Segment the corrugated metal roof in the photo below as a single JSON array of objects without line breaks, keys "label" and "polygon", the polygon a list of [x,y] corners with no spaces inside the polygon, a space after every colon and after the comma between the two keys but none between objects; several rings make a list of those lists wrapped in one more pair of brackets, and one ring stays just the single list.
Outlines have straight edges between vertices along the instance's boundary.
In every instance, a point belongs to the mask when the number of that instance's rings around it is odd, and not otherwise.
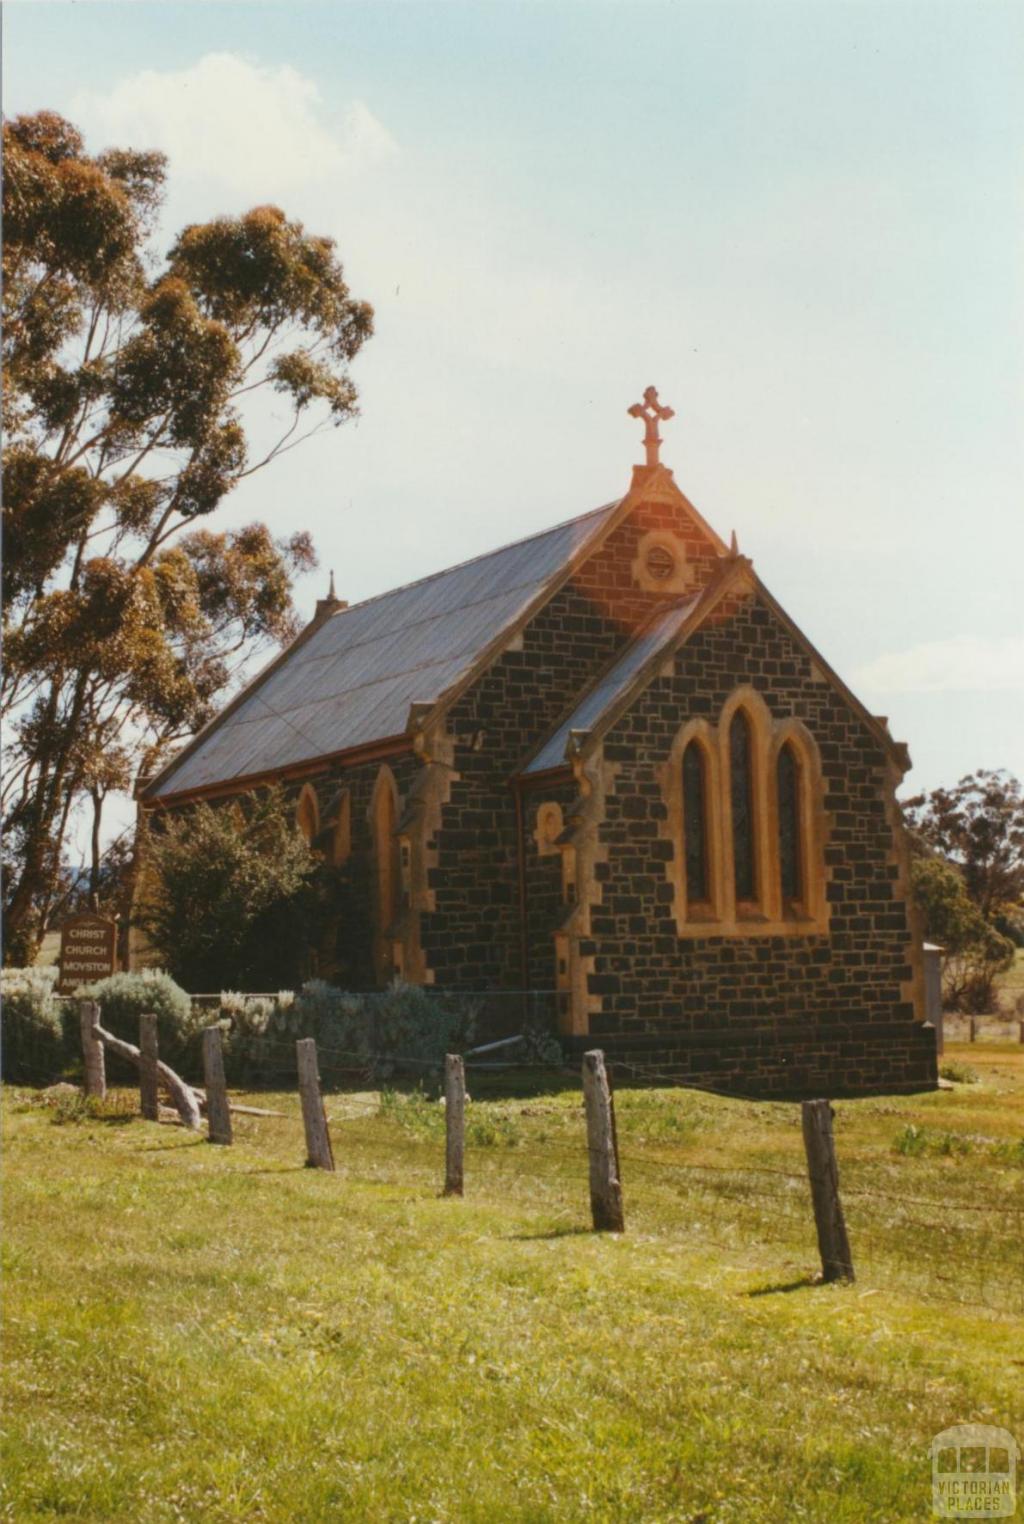
[{"label": "corrugated metal roof", "polygon": [[676,634],[699,602],[701,594],[697,594],[657,611],[627,648],[584,694],[571,714],[563,720],[522,771],[527,776],[561,766],[566,761],[566,748],[572,731],[590,732],[616,701],[622,697],[648,661]]},{"label": "corrugated metal roof", "polygon": [[557,575],[577,549],[598,533],[618,505],[612,503],[541,533],[334,614],[265,675],[258,676],[231,712],[215,722],[150,790],[158,798],[267,772],[404,734],[412,702],[435,702],[474,665],[492,640],[516,621],[546,584]]}]

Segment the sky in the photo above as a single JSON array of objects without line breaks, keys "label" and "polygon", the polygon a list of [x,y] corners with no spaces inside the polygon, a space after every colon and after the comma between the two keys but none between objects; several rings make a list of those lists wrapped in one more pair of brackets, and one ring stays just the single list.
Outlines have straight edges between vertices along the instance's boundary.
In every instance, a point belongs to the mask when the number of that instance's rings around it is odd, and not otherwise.
[{"label": "sky", "polygon": [[376,333],[353,365],[362,413],[245,481],[216,520],[224,527],[263,518],[278,535],[311,529],[322,563],[297,589],[306,614],[334,568],[339,596],[355,601],[574,516],[622,494],[641,455],[641,427],[626,411],[650,383],[675,410],[661,453],[681,488],[726,539],[734,528],[742,551],[826,658],[913,754],[904,793],[933,788],[983,766],[1024,774],[1024,449],[1020,420],[1024,391],[1024,183],[1024,8],[1020,4],[834,0],[405,3],[6,3],[3,13],[5,113],[54,108],[78,124],[93,152],[112,145],[163,149],[171,156],[163,248],[184,223],[270,201],[336,241],[352,292],[376,307]]}]

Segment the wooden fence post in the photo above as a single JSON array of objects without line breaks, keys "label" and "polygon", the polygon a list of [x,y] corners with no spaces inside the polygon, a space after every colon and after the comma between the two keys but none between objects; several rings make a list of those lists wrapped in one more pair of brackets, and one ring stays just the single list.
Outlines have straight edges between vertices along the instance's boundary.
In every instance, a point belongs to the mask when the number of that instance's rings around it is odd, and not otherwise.
[{"label": "wooden fence post", "polygon": [[103,1043],[93,1035],[93,1027],[99,1021],[100,1009],[97,1002],[82,1000],[79,1004],[80,1025],[84,1064],[84,1090],[87,1097],[93,1096],[102,1099],[106,1096],[105,1056]]},{"label": "wooden fence post", "polygon": [[465,1103],[465,1070],[462,1055],[447,1054],[445,1061],[446,1146],[446,1170],[444,1196],[462,1196],[464,1191],[464,1125]]},{"label": "wooden fence post", "polygon": [[621,1184],[617,1166],[615,1133],[610,1093],[603,1052],[599,1050],[590,1050],[583,1055],[582,1072],[586,1117],[591,1207],[594,1231],[624,1232],[624,1221]]},{"label": "wooden fence post", "polygon": [[1018,1022],[1019,1030],[1019,1042],[1024,1045],[1024,1018]]},{"label": "wooden fence post", "polygon": [[969,1040],[971,1043],[975,1043],[977,1039],[977,1022],[976,1017],[971,1016],[969,1020]]},{"label": "wooden fence post", "polygon": [[232,1121],[228,1102],[223,1062],[222,1031],[217,1023],[203,1030],[203,1059],[208,1127],[208,1139],[210,1143],[229,1145],[233,1142]]},{"label": "wooden fence post", "polygon": [[159,1119],[158,1087],[159,1077],[158,1063],[159,1059],[158,1048],[157,1018],[155,1014],[140,1014],[139,1022],[140,1026],[140,1070],[139,1074],[141,1115],[145,1120],[155,1121]]},{"label": "wooden fence post", "polygon": [[829,1282],[842,1279],[853,1281],[855,1276],[838,1186],[838,1173],[832,1123],[832,1109],[828,1099],[802,1102],[802,1126],[816,1227],[824,1281]]},{"label": "wooden fence post", "polygon": [[307,1151],[307,1166],[331,1171],[335,1169],[333,1155],[321,1093],[315,1039],[299,1039],[296,1044],[299,1082]]}]

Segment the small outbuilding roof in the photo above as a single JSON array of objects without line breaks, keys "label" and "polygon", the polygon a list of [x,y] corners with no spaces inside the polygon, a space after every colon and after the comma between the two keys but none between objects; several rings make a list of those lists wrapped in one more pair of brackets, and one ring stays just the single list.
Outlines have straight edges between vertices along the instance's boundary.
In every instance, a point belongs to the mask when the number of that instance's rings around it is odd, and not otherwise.
[{"label": "small outbuilding roof", "polygon": [[406,734],[411,704],[437,702],[484,657],[489,647],[525,614],[535,598],[557,579],[578,552],[601,533],[619,505],[614,502],[548,530],[339,611],[310,626],[179,753],[143,791],[148,800],[189,793],[218,784],[272,774],[284,768]]}]

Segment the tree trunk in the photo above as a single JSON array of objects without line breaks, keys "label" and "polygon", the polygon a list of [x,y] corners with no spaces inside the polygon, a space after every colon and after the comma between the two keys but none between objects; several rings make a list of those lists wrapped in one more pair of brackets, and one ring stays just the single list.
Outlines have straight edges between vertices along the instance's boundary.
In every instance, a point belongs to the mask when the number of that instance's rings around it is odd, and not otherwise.
[{"label": "tree trunk", "polygon": [[61,684],[54,680],[47,703],[47,722],[58,727],[58,740],[37,759],[39,771],[25,815],[28,823],[25,829],[21,871],[5,912],[5,962],[26,965],[35,955],[39,931],[33,924],[38,898],[52,880],[47,864],[60,861],[65,829],[54,831],[67,789],[67,776],[91,673],[77,673],[73,697],[66,717],[61,719],[58,714]]}]

